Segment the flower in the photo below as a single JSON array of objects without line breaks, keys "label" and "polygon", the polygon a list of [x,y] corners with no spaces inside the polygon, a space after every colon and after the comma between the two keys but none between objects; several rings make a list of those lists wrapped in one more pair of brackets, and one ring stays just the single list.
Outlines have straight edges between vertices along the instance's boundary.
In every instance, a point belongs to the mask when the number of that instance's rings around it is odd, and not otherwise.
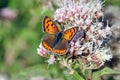
[{"label": "flower", "polygon": [[[70,42],[70,48],[69,48],[67,53],[62,56],[60,55],[54,55],[53,53],[49,55],[46,55],[50,58],[48,61],[49,64],[53,64],[56,60],[57,61],[64,65],[64,66],[69,65],[69,68],[67,68],[72,70],[73,64],[75,65],[79,65],[82,69],[80,70],[91,69],[98,69],[102,66],[104,65],[105,61],[109,61],[112,57],[110,49],[108,45],[107,44],[107,40],[106,43],[104,39],[108,38],[109,39],[112,34],[111,29],[108,25],[109,24],[108,22],[106,26],[102,21],[98,20],[105,15],[103,14],[102,10],[103,2],[100,0],[91,0],[87,1],[81,0],[74,1],[76,0],[62,0],[62,4],[61,2],[58,6],[60,7],[54,12],[54,20],[58,22],[62,25],[63,25],[64,29],[63,31],[76,26],[78,27],[78,31],[71,41]],[[37,51],[42,53],[38,53],[43,56],[47,54],[47,51],[43,49],[40,47]],[[42,50],[43,52],[41,52]]]},{"label": "flower", "polygon": [[49,60],[46,61],[50,64],[54,64],[55,63],[55,59],[54,54],[52,56],[51,54]]},{"label": "flower", "polygon": [[101,12],[102,6],[102,2],[98,0],[91,0],[91,1],[87,3],[82,0],[79,0],[75,2],[74,0],[70,0],[66,1],[66,0],[63,2],[63,6],[58,6],[61,8],[59,8],[55,11],[54,18],[56,20],[59,22],[67,24],[66,26],[70,26],[68,24],[69,22],[71,27],[71,25],[73,26],[77,26],[75,25],[79,26],[83,26],[81,27],[85,26],[89,26],[91,23],[93,18],[97,18],[101,16],[102,16],[102,10]]},{"label": "flower", "polygon": [[89,62],[94,65],[87,67],[89,68],[93,68],[94,66],[94,69],[97,69],[101,67],[102,65],[103,67],[103,63],[104,64],[106,60],[110,60],[112,57],[113,56],[109,53],[107,52],[111,51],[109,49],[105,50],[101,50],[103,49],[99,50],[96,50],[94,54],[87,55],[89,56],[87,58],[88,62]]},{"label": "flower", "polygon": [[17,16],[18,14],[16,10],[9,8],[2,8],[0,11],[0,17],[5,20],[14,20]]},{"label": "flower", "polygon": [[40,44],[38,49],[37,47],[37,52],[40,56],[44,57],[47,56],[48,51],[43,47],[41,43]]}]

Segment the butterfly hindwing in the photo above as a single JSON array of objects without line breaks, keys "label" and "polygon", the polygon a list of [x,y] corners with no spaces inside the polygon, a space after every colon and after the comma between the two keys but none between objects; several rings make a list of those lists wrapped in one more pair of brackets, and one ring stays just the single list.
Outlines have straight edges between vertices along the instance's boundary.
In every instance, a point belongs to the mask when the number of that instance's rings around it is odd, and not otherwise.
[{"label": "butterfly hindwing", "polygon": [[55,35],[47,34],[43,37],[42,43],[43,47],[50,51],[52,51],[54,46],[55,39]]},{"label": "butterfly hindwing", "polygon": [[69,45],[68,40],[67,40],[64,38],[62,38],[56,45],[54,48],[53,52],[56,54],[62,55],[66,53],[68,51]]},{"label": "butterfly hindwing", "polygon": [[77,31],[77,32],[73,38],[72,40],[74,43],[77,42],[77,41],[82,39],[83,37],[84,39],[84,35],[85,37],[84,31]]},{"label": "butterfly hindwing", "polygon": [[45,16],[43,20],[43,28],[44,32],[48,33],[49,34],[55,34],[60,31],[59,30],[59,29],[54,23],[48,16]]},{"label": "butterfly hindwing", "polygon": [[70,41],[71,39],[72,41],[72,39],[78,30],[78,27],[74,27],[72,28],[71,28],[65,31],[64,34],[64,38]]}]

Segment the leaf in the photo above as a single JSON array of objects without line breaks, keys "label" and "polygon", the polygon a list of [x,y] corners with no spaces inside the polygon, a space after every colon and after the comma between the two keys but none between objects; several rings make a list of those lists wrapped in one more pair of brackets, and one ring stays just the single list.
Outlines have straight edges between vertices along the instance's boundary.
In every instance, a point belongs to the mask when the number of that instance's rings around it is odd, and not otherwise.
[{"label": "leaf", "polygon": [[95,71],[97,72],[93,72],[93,74],[92,79],[95,80],[101,80],[100,75],[101,77],[100,73],[101,75],[100,71]]},{"label": "leaf", "polygon": [[92,80],[102,80],[98,78],[101,78],[99,77],[103,75],[116,74],[120,74],[120,72],[107,67],[105,67],[103,68],[98,71],[93,72],[92,78],[94,79]]},{"label": "leaf", "polygon": [[64,76],[64,80],[74,80],[76,79],[72,76],[68,74],[65,74]]},{"label": "leaf", "polygon": [[102,71],[102,75],[111,74],[120,74],[120,71],[117,71],[107,67],[105,67]]},{"label": "leaf", "polygon": [[89,70],[87,68],[84,73],[85,73],[85,76],[88,76],[89,72]]},{"label": "leaf", "polygon": [[73,75],[76,79],[77,80],[84,80],[82,76],[77,73],[79,72],[75,71]]}]

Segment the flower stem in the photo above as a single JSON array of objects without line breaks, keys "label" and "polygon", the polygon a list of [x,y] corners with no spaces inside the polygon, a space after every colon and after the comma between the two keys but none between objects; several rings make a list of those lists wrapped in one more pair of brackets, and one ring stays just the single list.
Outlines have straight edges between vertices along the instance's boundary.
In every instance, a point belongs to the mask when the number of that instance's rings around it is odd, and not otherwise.
[{"label": "flower stem", "polygon": [[92,70],[90,69],[89,68],[88,73],[85,78],[85,80],[92,80]]},{"label": "flower stem", "polygon": [[77,80],[84,80],[84,78],[80,75],[78,75],[80,74],[76,71],[75,70],[73,75],[76,79]]}]

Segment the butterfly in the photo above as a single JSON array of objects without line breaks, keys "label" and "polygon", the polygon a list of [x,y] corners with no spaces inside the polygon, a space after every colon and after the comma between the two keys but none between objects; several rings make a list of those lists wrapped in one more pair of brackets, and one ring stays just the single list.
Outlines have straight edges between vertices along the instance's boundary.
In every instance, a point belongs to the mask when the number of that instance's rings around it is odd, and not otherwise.
[{"label": "butterfly", "polygon": [[60,29],[54,22],[55,21],[52,21],[50,17],[46,16],[45,16],[43,20],[43,24],[42,22],[43,26],[43,30],[46,34],[44,36],[42,40],[42,44],[44,48],[54,53],[55,54],[62,55],[68,52],[69,47],[69,43],[72,39],[78,30],[78,27],[74,27],[66,30],[65,31]]}]

